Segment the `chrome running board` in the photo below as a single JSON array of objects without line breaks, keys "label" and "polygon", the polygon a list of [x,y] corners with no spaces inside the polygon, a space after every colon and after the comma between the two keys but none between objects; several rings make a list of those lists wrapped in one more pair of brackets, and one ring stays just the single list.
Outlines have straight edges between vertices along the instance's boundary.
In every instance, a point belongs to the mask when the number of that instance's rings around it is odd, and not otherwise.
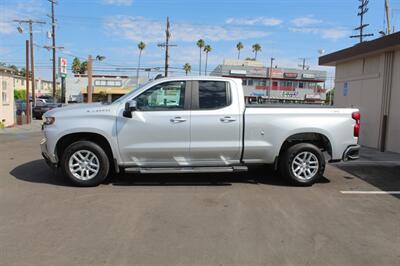
[{"label": "chrome running board", "polygon": [[209,167],[193,167],[171,168],[125,168],[125,172],[132,173],[152,174],[155,173],[214,173],[235,172],[241,172],[248,171],[248,167],[247,166],[243,166],[221,167],[215,167],[211,166]]}]

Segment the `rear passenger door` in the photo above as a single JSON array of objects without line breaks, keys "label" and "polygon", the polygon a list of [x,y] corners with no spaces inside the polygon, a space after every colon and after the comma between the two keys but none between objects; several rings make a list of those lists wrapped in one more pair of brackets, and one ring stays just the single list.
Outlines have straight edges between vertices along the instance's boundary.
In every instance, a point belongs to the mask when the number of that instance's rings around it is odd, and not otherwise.
[{"label": "rear passenger door", "polygon": [[241,135],[240,130],[241,115],[239,106],[233,103],[233,96],[229,82],[221,81],[211,81],[194,81],[192,88],[192,106],[191,110],[190,143],[190,154],[191,164],[195,166],[208,166],[212,165],[219,166],[238,164],[240,161],[241,143],[240,139]]}]

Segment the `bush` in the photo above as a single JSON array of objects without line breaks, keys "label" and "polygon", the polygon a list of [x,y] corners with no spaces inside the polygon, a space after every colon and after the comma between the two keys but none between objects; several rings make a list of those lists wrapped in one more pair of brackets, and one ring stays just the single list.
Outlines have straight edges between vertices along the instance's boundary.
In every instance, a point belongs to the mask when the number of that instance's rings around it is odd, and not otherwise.
[{"label": "bush", "polygon": [[25,90],[14,90],[14,99],[17,100],[24,100],[26,95],[25,94]]}]

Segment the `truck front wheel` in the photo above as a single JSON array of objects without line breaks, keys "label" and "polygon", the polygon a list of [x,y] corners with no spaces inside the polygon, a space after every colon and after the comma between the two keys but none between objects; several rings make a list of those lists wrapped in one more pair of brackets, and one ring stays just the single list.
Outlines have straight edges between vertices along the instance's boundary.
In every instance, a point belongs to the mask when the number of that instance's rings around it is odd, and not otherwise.
[{"label": "truck front wheel", "polygon": [[61,166],[64,173],[75,185],[85,187],[96,186],[102,183],[108,175],[110,164],[107,156],[103,149],[96,143],[89,141],[77,141],[68,146],[63,153],[61,161]]},{"label": "truck front wheel", "polygon": [[325,160],[323,155],[320,149],[314,145],[307,143],[300,143],[290,147],[284,152],[283,156],[280,161],[280,169],[282,176],[288,178],[292,183],[296,185],[307,186],[314,184],[316,180],[322,177],[325,169]]}]

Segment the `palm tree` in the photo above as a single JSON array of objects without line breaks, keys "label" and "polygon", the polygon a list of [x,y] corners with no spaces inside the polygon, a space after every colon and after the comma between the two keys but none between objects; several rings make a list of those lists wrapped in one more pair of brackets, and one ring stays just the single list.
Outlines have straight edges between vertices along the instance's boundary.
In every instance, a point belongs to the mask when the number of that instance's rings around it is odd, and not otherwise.
[{"label": "palm tree", "polygon": [[260,52],[262,48],[260,44],[257,43],[252,46],[253,51],[255,54],[255,60],[257,60],[257,56],[258,52]]},{"label": "palm tree", "polygon": [[136,74],[137,78],[137,85],[139,82],[139,72],[141,61],[142,50],[143,51],[145,49],[146,45],[143,41],[139,42],[137,46],[139,50],[139,58],[138,62],[137,75]]},{"label": "palm tree", "polygon": [[201,75],[201,59],[202,49],[205,45],[205,43],[203,39],[199,39],[196,44],[197,44],[197,47],[198,45],[200,51],[199,66],[199,75]]},{"label": "palm tree", "polygon": [[185,63],[183,67],[184,72],[185,70],[186,76],[187,76],[190,71],[191,73],[191,65],[189,63]]},{"label": "palm tree", "polygon": [[208,53],[212,51],[212,47],[209,45],[205,45],[204,50],[204,51],[206,54],[205,69],[205,75],[207,75],[207,71],[208,57]]},{"label": "palm tree", "polygon": [[244,46],[242,42],[238,42],[236,46],[236,47],[238,51],[238,61],[240,58],[240,50],[244,48]]}]

